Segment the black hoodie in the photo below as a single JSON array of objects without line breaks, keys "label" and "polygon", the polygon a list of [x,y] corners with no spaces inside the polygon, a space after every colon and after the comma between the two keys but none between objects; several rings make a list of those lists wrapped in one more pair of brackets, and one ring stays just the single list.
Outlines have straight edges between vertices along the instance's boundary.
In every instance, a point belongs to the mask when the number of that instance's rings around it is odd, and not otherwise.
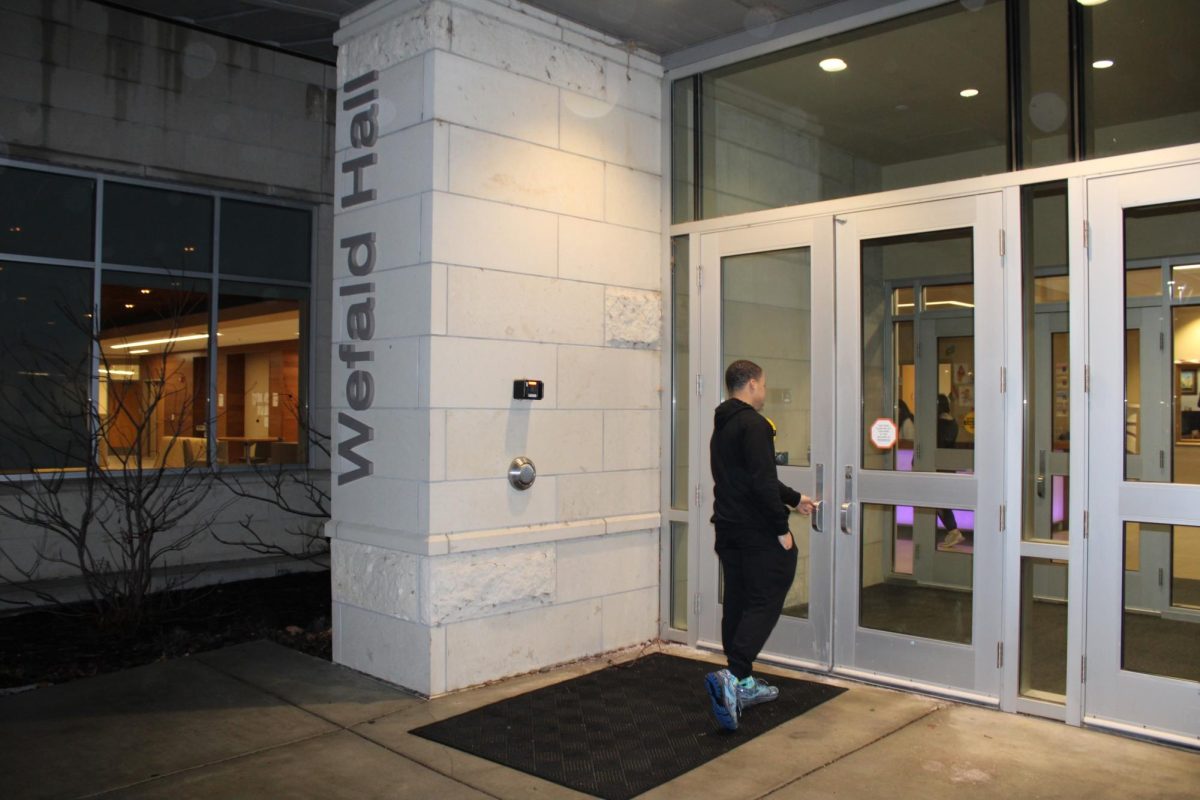
[{"label": "black hoodie", "polygon": [[795,507],[801,502],[801,495],[778,480],[774,456],[773,432],[770,423],[747,403],[735,398],[724,401],[715,411],[714,430],[710,444],[710,458],[715,487],[712,521],[716,526],[717,547],[779,547],[777,537],[788,533],[788,510],[785,504]]}]

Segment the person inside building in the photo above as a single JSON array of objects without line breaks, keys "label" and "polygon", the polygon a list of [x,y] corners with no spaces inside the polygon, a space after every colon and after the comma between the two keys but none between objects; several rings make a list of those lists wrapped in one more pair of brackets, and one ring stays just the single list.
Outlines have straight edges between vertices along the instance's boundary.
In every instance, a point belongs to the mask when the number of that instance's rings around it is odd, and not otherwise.
[{"label": "person inside building", "polygon": [[[958,425],[951,411],[950,401],[947,395],[938,393],[937,402],[937,448],[952,448],[956,446],[958,431]],[[937,517],[947,532],[942,547],[951,548],[961,543],[965,538],[958,527],[956,516],[952,509],[937,509]]]},{"label": "person inside building", "polygon": [[789,506],[806,515],[815,511],[815,502],[778,480],[775,461],[772,424],[760,413],[766,400],[766,374],[760,366],[746,359],[732,362],[724,373],[728,397],[716,410],[710,450],[714,487],[715,548],[724,572],[722,642],[729,666],[706,675],[706,686],[716,719],[723,728],[736,731],[743,709],[778,698],[779,689],[752,675],[752,665],[778,621],[796,570],[797,552],[788,524]]}]

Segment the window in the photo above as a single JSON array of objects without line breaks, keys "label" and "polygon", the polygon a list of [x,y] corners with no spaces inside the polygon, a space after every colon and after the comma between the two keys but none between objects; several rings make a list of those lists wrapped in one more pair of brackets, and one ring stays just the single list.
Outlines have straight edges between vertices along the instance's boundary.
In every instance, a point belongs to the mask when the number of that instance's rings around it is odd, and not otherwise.
[{"label": "window", "polygon": [[[305,464],[313,214],[310,208],[167,186],[135,185],[98,176],[76,176],[0,161],[0,336],[0,470],[19,473],[98,466],[104,469],[190,469],[208,465]],[[69,263],[24,263],[21,256]]]}]

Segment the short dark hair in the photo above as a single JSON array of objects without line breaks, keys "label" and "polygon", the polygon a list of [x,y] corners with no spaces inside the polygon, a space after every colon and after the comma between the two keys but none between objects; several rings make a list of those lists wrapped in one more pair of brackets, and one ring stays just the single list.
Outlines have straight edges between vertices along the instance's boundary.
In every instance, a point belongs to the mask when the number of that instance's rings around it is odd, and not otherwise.
[{"label": "short dark hair", "polygon": [[725,372],[725,384],[728,392],[732,393],[741,389],[752,379],[760,379],[763,372],[762,368],[754,362],[742,359],[735,361],[728,366]]}]

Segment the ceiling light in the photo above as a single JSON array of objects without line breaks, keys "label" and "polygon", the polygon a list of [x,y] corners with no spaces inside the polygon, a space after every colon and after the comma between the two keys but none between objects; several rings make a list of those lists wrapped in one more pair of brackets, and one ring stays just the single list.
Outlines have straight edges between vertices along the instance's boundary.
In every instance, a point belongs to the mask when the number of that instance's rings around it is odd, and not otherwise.
[{"label": "ceiling light", "polygon": [[928,308],[934,306],[951,306],[965,308],[975,308],[974,303],[956,300],[935,300],[931,301],[925,301],[925,307]]},{"label": "ceiling light", "polygon": [[134,371],[130,370],[115,369],[100,367],[100,374],[132,376],[136,374]]},{"label": "ceiling light", "polygon": [[1112,67],[1115,62],[1111,59],[1100,59],[1092,62],[1092,67],[1096,69],[1106,69]]},{"label": "ceiling light", "polygon": [[142,295],[149,295],[151,292],[151,290],[147,288],[144,288],[139,290]]},{"label": "ceiling light", "polygon": [[124,306],[125,309],[132,309],[135,307],[134,304],[130,303],[125,303]]},{"label": "ceiling light", "polygon": [[199,340],[208,338],[208,334],[197,334],[138,341],[109,346],[112,350],[120,350],[151,345],[165,344],[182,341],[188,341]]},{"label": "ceiling light", "polygon": [[832,57],[821,60],[818,65],[821,69],[827,72],[839,72],[847,69],[847,63],[840,58]]},{"label": "ceiling light", "polygon": [[1087,7],[1091,7],[1100,5],[1108,1],[1106,0],[1077,0],[1078,4]]},{"label": "ceiling light", "polygon": [[967,88],[960,91],[960,96],[967,98],[975,97],[979,94],[979,90],[972,88]]},{"label": "ceiling light", "polygon": [[142,354],[149,353],[151,350],[143,348],[144,349],[139,349],[129,350],[129,354]]},{"label": "ceiling light", "polygon": [[12,226],[7,230],[11,233],[18,233],[22,232],[22,228],[19,226]]}]

